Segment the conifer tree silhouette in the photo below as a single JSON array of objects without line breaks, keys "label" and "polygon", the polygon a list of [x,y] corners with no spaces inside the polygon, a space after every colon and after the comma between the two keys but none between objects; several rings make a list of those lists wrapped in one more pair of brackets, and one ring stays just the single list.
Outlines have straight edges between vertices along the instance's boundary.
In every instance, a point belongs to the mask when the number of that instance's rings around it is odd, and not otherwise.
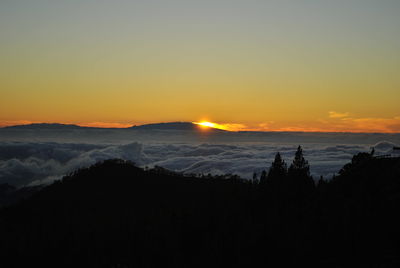
[{"label": "conifer tree silhouette", "polygon": [[299,145],[295,154],[294,159],[288,170],[288,174],[289,182],[288,189],[291,193],[294,198],[299,200],[303,200],[312,193],[315,188],[315,184],[312,177],[310,175],[310,167],[307,160],[304,159],[302,147]]},{"label": "conifer tree silhouette", "polygon": [[310,167],[308,163],[308,161],[306,161],[303,155],[303,151],[301,146],[299,145],[295,154],[295,157],[292,163],[289,168],[289,174],[293,175],[309,177],[310,175]]},{"label": "conifer tree silhouette", "polygon": [[260,178],[260,185],[266,185],[267,181],[267,174],[265,170],[264,169],[261,173]]},{"label": "conifer tree silhouette", "polygon": [[275,187],[282,183],[285,178],[287,174],[287,167],[285,162],[282,158],[279,152],[275,155],[275,158],[269,170],[266,183],[271,187]]}]

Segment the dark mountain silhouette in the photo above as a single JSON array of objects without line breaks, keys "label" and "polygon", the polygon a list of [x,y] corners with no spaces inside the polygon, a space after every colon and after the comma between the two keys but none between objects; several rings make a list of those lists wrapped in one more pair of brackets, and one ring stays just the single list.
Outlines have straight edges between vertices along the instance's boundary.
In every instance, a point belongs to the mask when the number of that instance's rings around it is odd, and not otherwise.
[{"label": "dark mountain silhouette", "polygon": [[377,158],[367,153],[361,153],[353,157],[352,162],[343,167],[339,175],[329,181],[321,179],[317,187],[309,181],[309,167],[300,146],[288,171],[279,154],[275,159],[263,183],[259,183],[256,174],[252,181],[243,180],[234,175],[216,176],[190,176],[175,173],[162,168],[142,169],[129,162],[121,160],[109,160],[75,172],[18,203],[0,210],[0,263],[2,267],[50,266],[55,267],[169,267],[312,267],[400,267],[400,220],[398,216],[400,209],[400,158]]},{"label": "dark mountain silhouette", "polygon": [[72,124],[49,123],[48,123],[35,123],[31,124],[23,125],[19,125],[4,127],[7,129],[16,129],[37,130],[41,129],[58,130],[64,130],[83,129],[88,129],[91,127],[84,127]]},{"label": "dark mountain silhouette", "polygon": [[[131,129],[140,130],[171,130],[192,131],[198,131],[200,127],[199,125],[189,122],[169,122],[167,123],[162,123],[148,124],[136,126],[131,127]],[[213,128],[209,128],[209,130],[220,132],[225,132],[225,130],[217,129]]]},{"label": "dark mountain silhouette", "polygon": [[[189,122],[168,122],[164,123],[147,124],[129,127],[130,128],[123,128],[121,129],[144,130],[169,130],[192,131],[198,131],[200,127],[199,125]],[[4,127],[4,129],[11,129],[34,130],[39,130],[43,129],[54,130],[64,130],[87,129],[108,129],[106,128],[88,127],[84,127],[72,124],[47,123],[33,123],[35,124],[19,125]],[[219,132],[226,132],[226,130],[217,129],[213,128],[209,128],[209,130]]]}]

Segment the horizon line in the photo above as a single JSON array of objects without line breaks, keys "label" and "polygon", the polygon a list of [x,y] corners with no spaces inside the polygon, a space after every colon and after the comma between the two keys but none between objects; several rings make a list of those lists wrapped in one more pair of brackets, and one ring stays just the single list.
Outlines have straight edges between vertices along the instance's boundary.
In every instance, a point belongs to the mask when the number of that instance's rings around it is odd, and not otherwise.
[{"label": "horizon line", "polygon": [[[20,123],[12,124],[8,124],[0,125],[0,129],[10,128],[14,127],[34,125],[55,125],[74,126],[83,128],[96,129],[111,129],[120,130],[143,126],[148,125],[158,124],[179,123],[187,123],[199,126],[198,123],[194,122],[184,121],[175,121],[157,122],[138,124],[111,123],[98,122],[88,123],[70,123],[48,122],[30,122],[26,121]],[[400,132],[394,132],[386,131],[388,132],[368,131],[354,131],[350,130],[346,131],[340,131],[308,130],[290,130],[290,127],[286,129],[267,130],[255,129],[232,130],[226,129],[222,129],[215,127],[207,127],[211,129],[216,129],[234,133],[247,132],[280,133],[316,133],[349,134],[400,134]]]}]

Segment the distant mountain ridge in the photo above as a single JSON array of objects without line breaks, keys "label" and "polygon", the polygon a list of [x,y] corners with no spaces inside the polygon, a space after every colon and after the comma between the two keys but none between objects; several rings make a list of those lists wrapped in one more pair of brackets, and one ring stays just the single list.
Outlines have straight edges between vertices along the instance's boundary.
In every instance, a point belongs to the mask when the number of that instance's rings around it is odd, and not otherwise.
[{"label": "distant mountain ridge", "polygon": [[79,129],[83,128],[87,129],[92,127],[84,127],[72,124],[51,123],[33,123],[31,124],[21,125],[17,125],[4,127],[4,128],[9,129],[55,129],[53,130],[60,129]]},{"label": "distant mountain ridge", "polygon": [[135,126],[130,127],[129,129],[158,130],[167,130],[165,129],[172,130],[193,130],[197,128],[198,127],[194,124],[189,122],[168,122],[164,123],[157,123],[147,124]]},{"label": "distant mountain ridge", "polygon": [[[121,129],[142,130],[178,130],[191,131],[198,130],[199,126],[193,123],[189,122],[167,122],[165,123],[156,123],[140,125],[136,125],[126,128],[114,128],[117,129]],[[49,123],[32,123],[34,124],[23,125],[19,125],[3,127],[6,129],[25,129],[36,130],[43,129],[56,130],[60,129],[63,130],[86,129],[115,129],[113,128],[107,128],[91,127],[81,126],[73,124]],[[225,130],[218,129],[214,128],[209,128],[215,131],[220,131],[225,132]]]},{"label": "distant mountain ridge", "polygon": [[[158,123],[148,124],[130,127],[130,129],[145,130],[177,130],[190,131],[197,130],[201,127],[199,125],[189,122],[169,122],[165,123]],[[223,130],[215,128],[209,128],[215,131],[222,131],[224,132],[226,130]]]}]

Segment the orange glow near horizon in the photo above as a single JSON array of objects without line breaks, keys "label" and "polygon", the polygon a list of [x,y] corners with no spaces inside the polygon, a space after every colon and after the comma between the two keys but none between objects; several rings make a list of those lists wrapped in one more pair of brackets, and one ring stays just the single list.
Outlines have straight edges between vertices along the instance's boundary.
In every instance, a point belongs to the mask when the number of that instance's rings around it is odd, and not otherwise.
[{"label": "orange glow near horizon", "polygon": [[216,126],[216,124],[215,123],[207,122],[201,122],[199,123],[195,123],[195,124],[206,127],[215,128]]},{"label": "orange glow near horizon", "polygon": [[[287,121],[273,121],[249,123],[231,123],[221,122],[217,123],[210,120],[202,120],[192,123],[198,125],[205,131],[210,128],[220,129],[228,131],[254,131],[277,132],[337,132],[341,133],[345,132],[354,133],[400,133],[400,117],[387,118],[361,117],[354,117],[350,114],[346,112],[341,113],[331,111],[324,116],[314,121],[293,122]],[[123,122],[111,122],[113,121],[103,122],[99,121],[95,122],[54,121],[24,120],[0,120],[0,127],[20,125],[25,125],[39,123],[49,123],[72,124],[86,127],[109,128],[127,128],[136,125],[142,125],[160,122],[127,121]],[[174,122],[174,120],[168,121],[159,121],[162,122]]]},{"label": "orange glow near horizon", "polygon": [[27,1],[23,5],[16,1],[0,1],[0,32],[2,39],[0,48],[0,127],[43,122],[107,128],[120,128],[160,122],[197,122],[202,129],[215,128],[232,131],[270,131],[400,133],[400,18],[400,1],[362,1],[358,4],[349,4],[342,13],[343,5],[337,1],[313,1],[314,14],[310,14],[308,1],[254,1],[250,4],[246,1],[237,1],[229,5],[212,1],[167,1],[156,0],[154,5],[143,1],[122,1],[117,5],[111,1],[87,1],[84,5],[77,1]]},{"label": "orange glow near horizon", "polygon": [[230,128],[228,124],[220,124],[212,122],[204,121],[200,121],[202,122],[191,122],[193,123],[200,126],[204,129],[212,128],[224,130],[231,131],[236,131],[236,129],[232,128]]}]

